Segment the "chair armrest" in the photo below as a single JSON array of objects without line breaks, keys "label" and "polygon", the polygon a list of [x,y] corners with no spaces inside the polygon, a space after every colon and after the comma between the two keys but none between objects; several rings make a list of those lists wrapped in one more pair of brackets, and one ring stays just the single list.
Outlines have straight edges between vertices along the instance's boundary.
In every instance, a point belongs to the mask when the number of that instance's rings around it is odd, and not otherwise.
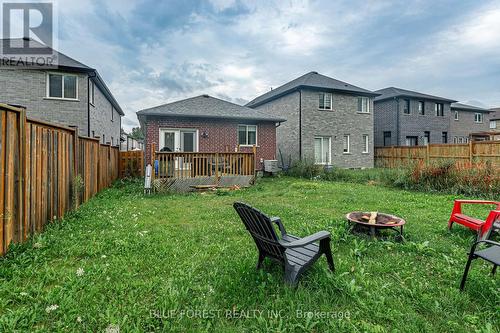
[{"label": "chair armrest", "polygon": [[323,239],[330,239],[330,233],[326,231],[320,231],[314,234],[288,243],[281,240],[279,241],[280,245],[284,247],[285,248],[289,248],[302,247],[304,246]]},{"label": "chair armrest", "polygon": [[475,248],[481,243],[490,244],[488,245],[499,246],[500,248],[500,243],[489,240],[480,240],[474,243],[473,244],[469,253],[471,255],[473,255],[475,251]]},{"label": "chair armrest", "polygon": [[466,204],[485,204],[500,205],[500,202],[483,200],[467,200],[457,199],[456,198],[455,203]]},{"label": "chair armrest", "polygon": [[280,231],[282,237],[283,237],[287,234],[283,224],[282,223],[280,218],[278,217],[271,217],[270,220],[271,222],[276,224],[278,227]]}]

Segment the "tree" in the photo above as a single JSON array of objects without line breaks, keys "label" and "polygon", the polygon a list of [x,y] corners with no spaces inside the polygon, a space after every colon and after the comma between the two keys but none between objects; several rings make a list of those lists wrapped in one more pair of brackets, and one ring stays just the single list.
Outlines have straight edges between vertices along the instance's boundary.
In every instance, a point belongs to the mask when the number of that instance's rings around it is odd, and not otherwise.
[{"label": "tree", "polygon": [[136,140],[143,140],[144,138],[144,134],[141,128],[139,127],[135,127],[133,128],[132,128],[131,132],[128,136]]}]

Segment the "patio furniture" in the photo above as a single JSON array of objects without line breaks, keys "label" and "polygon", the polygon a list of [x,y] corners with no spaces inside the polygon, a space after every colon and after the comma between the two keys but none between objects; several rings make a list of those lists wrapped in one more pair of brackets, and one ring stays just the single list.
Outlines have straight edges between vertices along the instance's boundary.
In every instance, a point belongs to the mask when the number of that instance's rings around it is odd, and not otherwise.
[{"label": "patio furniture", "polygon": [[[473,200],[455,200],[454,205],[448,224],[448,229],[451,230],[453,223],[457,223],[469,228],[477,232],[477,239],[482,240],[487,239],[489,232],[499,228],[498,224],[500,224],[500,202],[491,201]],[[486,220],[482,220],[468,216],[462,213],[462,204],[480,204],[495,205],[497,210],[492,210],[489,214]]]},{"label": "patio furniture", "polygon": [[[462,279],[460,286],[460,290],[464,290],[465,285],[468,273],[472,260],[479,258],[489,262],[493,264],[492,274],[494,275],[496,271],[498,265],[500,265],[500,243],[489,240],[479,240],[472,245]],[[483,243],[491,246],[481,250],[476,250],[477,245]]]},{"label": "patio furniture", "polygon": [[[323,253],[326,257],[330,270],[334,272],[334,263],[331,252],[330,243],[330,233],[326,231],[321,231],[304,238],[299,238],[287,233],[279,217],[269,217],[260,211],[246,204],[239,202],[234,202],[234,207],[249,232],[253,238],[259,252],[257,265],[257,269],[261,268],[262,263],[265,258],[269,257],[283,266],[285,271],[284,281],[291,285],[295,286],[301,274],[309,268]],[[277,236],[274,228],[273,223],[278,227],[281,234],[281,239]]]},{"label": "patio furniture", "polygon": [[351,223],[354,224],[354,228],[358,227],[358,229],[363,230],[368,230],[373,238],[375,236],[378,230],[389,229],[393,230],[397,233],[396,240],[404,240],[403,233],[403,228],[406,223],[405,219],[392,215],[383,213],[375,212],[373,221],[370,219],[373,213],[367,212],[351,212],[346,215],[346,219]]}]

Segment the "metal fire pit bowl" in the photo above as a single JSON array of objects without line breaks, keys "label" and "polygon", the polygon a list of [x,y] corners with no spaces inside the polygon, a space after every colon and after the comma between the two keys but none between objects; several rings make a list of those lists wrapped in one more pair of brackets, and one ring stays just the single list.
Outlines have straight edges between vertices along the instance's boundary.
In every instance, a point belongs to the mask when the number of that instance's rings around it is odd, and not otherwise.
[{"label": "metal fire pit bowl", "polygon": [[404,240],[403,235],[403,227],[407,221],[399,217],[388,214],[377,212],[377,217],[375,223],[370,224],[366,217],[370,217],[371,212],[361,212],[351,212],[346,215],[347,220],[353,225],[353,229],[356,229],[360,231],[368,231],[374,238],[378,230],[387,229],[394,230],[397,234],[396,238],[401,241]]}]

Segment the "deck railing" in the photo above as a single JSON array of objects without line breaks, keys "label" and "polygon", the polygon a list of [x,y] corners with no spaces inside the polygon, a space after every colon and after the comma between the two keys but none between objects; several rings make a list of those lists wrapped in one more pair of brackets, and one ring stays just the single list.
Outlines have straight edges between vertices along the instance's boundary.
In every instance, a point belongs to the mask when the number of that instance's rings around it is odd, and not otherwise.
[{"label": "deck railing", "polygon": [[242,175],[254,175],[255,169],[255,154],[252,152],[236,152],[214,153],[188,152],[155,152],[154,160],[157,161],[155,167],[155,178],[184,178],[207,177],[233,176]]}]

